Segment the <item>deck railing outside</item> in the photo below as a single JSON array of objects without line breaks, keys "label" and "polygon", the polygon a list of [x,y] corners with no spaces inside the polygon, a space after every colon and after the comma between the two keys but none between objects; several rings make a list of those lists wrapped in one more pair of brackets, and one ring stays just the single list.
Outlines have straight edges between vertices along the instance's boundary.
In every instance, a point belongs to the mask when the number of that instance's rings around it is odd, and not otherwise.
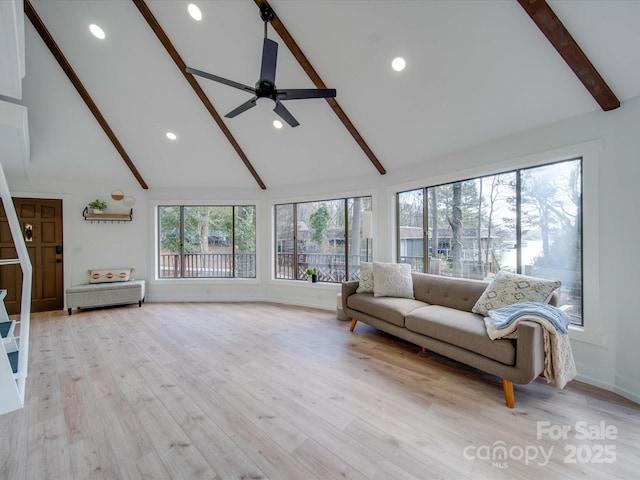
[{"label": "deck railing outside", "polygon": [[[360,262],[366,261],[366,257],[358,255],[349,255],[349,277],[347,280],[345,255],[341,254],[297,253],[297,279],[307,279],[306,269],[310,267],[315,267],[319,282],[332,282],[339,283],[348,280],[355,280],[359,279],[360,271]],[[277,253],[277,270],[276,277],[280,279],[296,279],[295,270],[294,254],[290,253]]]},{"label": "deck railing outside", "polygon": [[[255,278],[256,274],[256,255],[252,253],[242,254],[237,254],[227,253],[223,254],[217,253],[193,253],[184,255],[184,272],[182,272],[181,255],[177,253],[160,254],[159,274],[160,278]],[[234,256],[235,258],[235,276],[234,273]]]}]

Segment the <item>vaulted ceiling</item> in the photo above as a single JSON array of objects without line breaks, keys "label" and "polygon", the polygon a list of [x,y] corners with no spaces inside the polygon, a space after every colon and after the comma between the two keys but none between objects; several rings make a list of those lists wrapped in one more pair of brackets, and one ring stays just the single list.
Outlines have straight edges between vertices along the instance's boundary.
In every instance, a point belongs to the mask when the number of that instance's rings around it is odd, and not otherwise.
[{"label": "vaulted ceiling", "polygon": [[[336,100],[387,172],[432,160],[442,154],[601,108],[517,1],[295,1],[273,0],[269,3],[326,85],[337,90]],[[285,104],[301,124],[276,130],[271,123],[276,117],[270,109],[255,108],[223,122],[256,172],[252,174],[175,64],[133,1],[119,0],[31,0],[33,6],[148,187],[266,188],[330,180],[337,177],[377,176],[381,174],[325,100],[295,100]],[[30,22],[26,21],[26,68],[22,103],[28,106],[31,143],[30,178],[138,183]],[[198,23],[187,14],[187,1],[146,1],[146,5],[186,65],[252,86],[259,76],[263,31],[258,8],[253,0],[195,0],[204,17]],[[548,2],[622,104],[640,93],[640,1],[560,1]],[[267,36],[279,43],[276,84],[281,88],[315,88],[314,84],[270,25]],[[197,77],[197,82],[221,117],[250,98],[250,94]],[[407,69],[395,73],[389,66],[395,56],[405,57]],[[103,41],[90,35],[88,24],[99,24],[107,35]],[[167,130],[178,135],[174,142],[165,137]]]}]

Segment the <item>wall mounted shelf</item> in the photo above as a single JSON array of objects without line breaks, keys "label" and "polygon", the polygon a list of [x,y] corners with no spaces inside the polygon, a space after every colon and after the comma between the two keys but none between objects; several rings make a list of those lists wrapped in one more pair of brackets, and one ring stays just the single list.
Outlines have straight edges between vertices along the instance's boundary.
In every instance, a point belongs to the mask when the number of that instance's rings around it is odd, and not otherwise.
[{"label": "wall mounted shelf", "polygon": [[90,213],[87,206],[83,212],[84,221],[95,222],[102,222],[106,223],[109,222],[114,223],[127,222],[132,221],[133,209],[131,209],[129,213]]}]

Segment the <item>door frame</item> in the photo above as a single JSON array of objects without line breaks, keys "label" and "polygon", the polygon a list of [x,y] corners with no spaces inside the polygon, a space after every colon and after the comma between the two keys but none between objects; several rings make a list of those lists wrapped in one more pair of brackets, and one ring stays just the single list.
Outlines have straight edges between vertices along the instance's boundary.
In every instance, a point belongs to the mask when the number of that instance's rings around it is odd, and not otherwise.
[{"label": "door frame", "polygon": [[[63,243],[64,251],[63,274],[63,296],[64,300],[63,307],[63,311],[66,310],[66,289],[70,287],[70,277],[71,265],[73,261],[72,255],[68,255],[70,253],[67,239],[71,237],[67,234],[71,231],[71,219],[73,214],[72,207],[71,195],[65,194],[52,193],[30,192],[21,190],[15,191],[11,190],[11,196],[18,198],[51,199],[61,200],[62,204],[62,213]],[[82,207],[76,213],[80,218],[82,211]]]}]

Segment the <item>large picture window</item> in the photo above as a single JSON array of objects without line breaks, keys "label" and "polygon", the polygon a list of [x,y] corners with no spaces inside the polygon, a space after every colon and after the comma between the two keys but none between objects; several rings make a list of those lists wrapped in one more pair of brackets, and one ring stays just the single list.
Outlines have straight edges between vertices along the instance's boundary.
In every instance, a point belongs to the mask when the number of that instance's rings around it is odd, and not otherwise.
[{"label": "large picture window", "polygon": [[527,168],[405,192],[397,193],[397,258],[399,262],[410,263],[414,271],[457,277],[488,279],[502,269],[535,277],[561,280],[561,304],[571,306],[569,313],[573,323],[582,325],[582,159],[574,159],[536,167]]},{"label": "large picture window", "polygon": [[158,206],[158,227],[159,251],[157,268],[159,278],[256,278],[256,239],[255,206],[213,206]]},{"label": "large picture window", "polygon": [[345,280],[359,278],[360,262],[373,259],[373,244],[371,230],[371,196],[342,199],[275,205],[275,213],[276,279],[304,280],[308,278],[307,269],[314,268],[320,282],[341,282]]}]

